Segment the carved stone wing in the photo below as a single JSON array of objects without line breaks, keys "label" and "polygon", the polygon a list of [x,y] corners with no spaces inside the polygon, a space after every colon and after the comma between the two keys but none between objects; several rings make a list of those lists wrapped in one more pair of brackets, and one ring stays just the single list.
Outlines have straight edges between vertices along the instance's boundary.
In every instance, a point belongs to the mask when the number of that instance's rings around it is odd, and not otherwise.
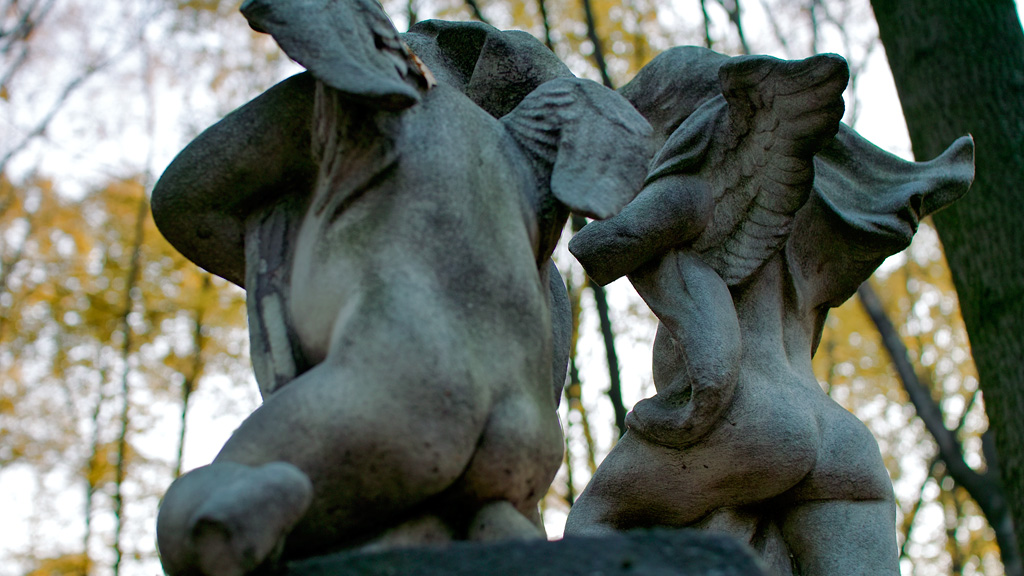
[{"label": "carved stone wing", "polygon": [[525,153],[534,159],[536,165],[543,168],[541,178],[550,183],[550,192],[555,198],[574,212],[598,219],[610,218],[632,199],[641,188],[649,156],[650,125],[622,96],[592,81],[569,78],[560,78],[544,83],[523,100],[514,110],[500,120]]},{"label": "carved stone wing", "polygon": [[[652,162],[643,190],[619,215],[604,222],[592,222],[573,238],[569,248],[595,280],[604,285],[677,246],[689,246],[731,286],[743,282],[782,247],[791,230],[794,213],[806,202],[814,179],[813,155],[836,135],[844,108],[841,96],[849,78],[845,60],[835,55],[820,55],[801,61],[785,61],[765,56],[738,57],[724,62],[717,71],[722,92],[693,111],[669,136]],[[649,106],[644,113],[658,120],[658,130],[673,122],[661,112],[664,103],[675,104],[678,99],[666,98],[646,102],[634,99]],[[715,58],[695,70],[701,78],[720,60]]]},{"label": "carved stone wing", "polygon": [[[786,61],[764,56],[740,57],[725,63],[719,71],[724,96],[705,103],[714,113],[713,126],[714,134],[700,170],[713,195],[713,211],[706,227],[693,243],[693,248],[730,286],[741,283],[782,247],[791,230],[794,214],[806,201],[814,180],[813,155],[837,134],[844,107],[841,95],[848,81],[848,69],[842,57],[825,54],[798,61]],[[669,140],[663,150],[665,168],[658,166],[648,180],[654,180],[662,170],[670,169],[677,152],[669,147],[676,141],[689,141],[688,131],[693,129],[685,124]]]},{"label": "carved stone wing", "polygon": [[376,108],[396,110],[406,108],[420,101],[419,93],[409,81],[428,83],[428,72],[421,68],[376,0],[246,0],[240,8],[254,30],[270,34],[290,57],[305,67],[318,79],[352,98]]}]

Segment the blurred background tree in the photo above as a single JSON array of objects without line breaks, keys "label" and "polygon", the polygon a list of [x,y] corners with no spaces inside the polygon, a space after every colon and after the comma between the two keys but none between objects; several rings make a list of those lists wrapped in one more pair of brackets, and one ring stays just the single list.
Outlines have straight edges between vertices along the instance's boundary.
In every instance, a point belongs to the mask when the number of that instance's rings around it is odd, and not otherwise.
[{"label": "blurred background tree", "polygon": [[[173,477],[212,458],[229,432],[259,403],[247,355],[243,292],[187,263],[161,239],[149,216],[147,196],[157,174],[190,139],[229,111],[296,70],[268,37],[249,31],[234,0],[63,0],[0,0],[0,332],[0,495],[5,522],[0,531],[0,574],[151,574],[159,570],[152,536],[157,499]],[[866,307],[853,300],[831,314],[814,366],[823,386],[837,401],[865,421],[878,439],[896,489],[903,574],[1002,574],[1000,544],[987,518],[1002,517],[985,498],[999,494],[983,397],[949,270],[934,228],[926,222],[911,248],[887,262],[864,290]],[[794,59],[829,50],[848,58],[852,74],[845,121],[885,148],[910,158],[909,144],[869,0],[384,0],[399,30],[422,18],[474,19],[531,32],[580,75],[611,86],[623,85],[651,58],[671,46],[697,43],[728,54],[765,53]],[[575,306],[573,360],[560,413],[566,433],[566,461],[543,505],[548,531],[558,536],[569,506],[619,435],[623,412],[653,391],[649,370],[655,320],[625,280],[598,291],[563,247],[555,254]],[[1006,574],[1020,574],[1019,562],[1010,553]]]}]

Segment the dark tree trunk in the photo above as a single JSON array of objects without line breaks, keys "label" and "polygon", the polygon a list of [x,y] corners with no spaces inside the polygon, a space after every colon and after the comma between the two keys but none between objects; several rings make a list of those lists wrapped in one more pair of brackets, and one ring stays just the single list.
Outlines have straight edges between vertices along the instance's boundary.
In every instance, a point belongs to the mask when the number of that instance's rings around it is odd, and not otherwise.
[{"label": "dark tree trunk", "polygon": [[1017,530],[1017,544],[1024,550],[1024,416],[1024,195],[1024,33],[1013,0],[871,0],[903,109],[916,158],[926,160],[938,155],[954,138],[969,132],[976,138],[976,180],[971,192],[963,200],[934,217],[954,279],[979,375],[990,423],[995,435],[1003,485]]}]

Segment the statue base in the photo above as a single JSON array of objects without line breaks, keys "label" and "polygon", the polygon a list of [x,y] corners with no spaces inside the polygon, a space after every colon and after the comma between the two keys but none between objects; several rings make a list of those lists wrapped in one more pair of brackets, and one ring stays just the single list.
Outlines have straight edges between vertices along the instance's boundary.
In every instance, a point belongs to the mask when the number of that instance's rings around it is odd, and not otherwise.
[{"label": "statue base", "polygon": [[768,572],[750,549],[729,536],[700,530],[642,530],[597,537],[569,537],[556,541],[510,541],[490,543],[460,542],[441,547],[421,547],[372,552],[345,552],[288,563],[276,576],[478,576],[484,574],[495,576],[530,574],[536,576],[624,576],[628,575],[667,576],[767,576]]}]

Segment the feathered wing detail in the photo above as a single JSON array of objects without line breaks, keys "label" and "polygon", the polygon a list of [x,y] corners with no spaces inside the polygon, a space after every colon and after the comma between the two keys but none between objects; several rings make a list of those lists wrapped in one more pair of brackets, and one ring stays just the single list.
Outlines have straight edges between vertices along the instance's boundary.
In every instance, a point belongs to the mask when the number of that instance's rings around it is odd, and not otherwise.
[{"label": "feathered wing detail", "polygon": [[[791,230],[795,212],[806,202],[814,179],[813,155],[836,134],[844,108],[841,96],[849,77],[845,61],[836,55],[820,55],[800,61],[785,61],[762,55],[730,59],[718,68],[721,92],[692,112],[669,136],[653,160],[643,191],[617,216],[605,222],[591,223],[575,236],[568,247],[594,279],[603,285],[676,247],[687,247],[698,253],[730,286],[742,283],[782,247]],[[697,73],[705,76],[709,66],[700,66]],[[647,113],[657,117],[657,109]]]},{"label": "feathered wing detail", "polygon": [[542,180],[550,183],[550,193],[572,211],[598,219],[607,218],[617,213],[641,188],[647,169],[651,128],[645,119],[619,94],[591,81],[572,78],[559,78],[542,84],[500,120],[521,148],[545,174],[541,174]]},{"label": "feathered wing detail", "polygon": [[834,55],[819,55],[800,61],[785,61],[765,56],[742,57],[731,60],[720,68],[723,96],[706,103],[716,117],[713,136],[700,171],[712,190],[714,209],[706,228],[694,241],[693,248],[731,286],[743,282],[782,247],[791,230],[795,212],[806,202],[814,181],[814,154],[835,136],[844,110],[842,95],[848,80],[848,69],[844,59]]},{"label": "feathered wing detail", "polygon": [[351,98],[373,107],[392,110],[405,109],[421,100],[416,85],[427,87],[433,82],[433,78],[403,42],[377,0],[245,0],[240,9],[254,30],[270,34],[290,57],[308,69],[315,77]]}]

